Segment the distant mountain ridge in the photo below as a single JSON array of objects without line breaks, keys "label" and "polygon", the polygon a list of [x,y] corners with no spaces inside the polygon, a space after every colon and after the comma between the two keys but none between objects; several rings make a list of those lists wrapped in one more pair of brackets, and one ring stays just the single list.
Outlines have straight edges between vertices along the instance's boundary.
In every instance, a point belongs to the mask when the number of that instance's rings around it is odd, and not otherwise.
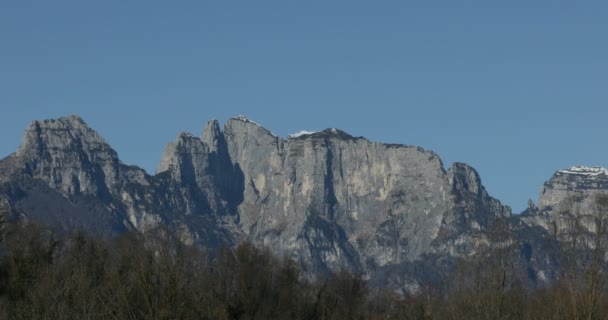
[{"label": "distant mountain ridge", "polygon": [[[0,202],[17,218],[41,221],[65,230],[83,229],[102,235],[111,236],[130,230],[144,233],[159,226],[167,227],[185,243],[211,247],[248,241],[299,261],[308,273],[314,275],[346,269],[363,274],[376,283],[414,290],[427,278],[444,271],[441,261],[471,256],[490,242],[489,227],[497,220],[508,220],[522,245],[534,251],[524,259],[533,274],[550,274],[550,265],[534,257],[545,253],[538,251],[539,241],[549,232],[547,220],[556,214],[559,203],[573,194],[583,197],[608,190],[608,176],[605,169],[576,167],[560,171],[543,187],[538,207],[533,206],[522,215],[512,215],[511,210],[487,193],[477,172],[465,163],[455,163],[446,170],[437,154],[419,147],[378,143],[335,129],[294,134],[284,140],[260,125],[242,116],[229,119],[222,128],[216,120],[209,121],[199,137],[183,132],[166,147],[155,174],[151,175],[137,167],[123,164],[112,147],[77,115],[52,120],[34,121],[27,129],[21,145],[15,153],[0,161]],[[434,266],[421,271],[411,266],[432,261],[440,261]]]}]

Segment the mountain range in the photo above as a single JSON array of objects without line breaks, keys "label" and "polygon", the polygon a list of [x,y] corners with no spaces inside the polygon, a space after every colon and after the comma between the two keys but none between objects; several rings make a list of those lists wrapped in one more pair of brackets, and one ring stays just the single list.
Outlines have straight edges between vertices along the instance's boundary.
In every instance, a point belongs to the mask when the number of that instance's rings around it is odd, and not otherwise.
[{"label": "mountain range", "polygon": [[64,232],[83,230],[102,237],[111,237],[130,231],[144,234],[161,227],[171,231],[182,243],[209,248],[246,242],[269,248],[275,254],[297,260],[308,275],[315,276],[345,270],[360,274],[377,285],[390,285],[400,290],[417,291],[425,282],[440,278],[457,259],[465,259],[507,240],[498,237],[495,226],[503,223],[507,228],[521,263],[534,283],[541,285],[555,279],[555,258],[548,248],[558,229],[568,228],[563,216],[574,210],[571,199],[576,198],[576,211],[589,212],[595,210],[593,196],[608,191],[608,171],[602,168],[577,166],[557,172],[543,185],[537,205],[532,202],[522,214],[512,214],[511,209],[489,195],[475,169],[463,163],[454,163],[447,170],[437,154],[419,147],[375,142],[332,128],[317,132],[302,132],[283,138],[242,116],[229,119],[222,128],[216,120],[209,121],[199,137],[183,132],[166,147],[154,176],[138,167],[122,163],[116,151],[77,115],[55,119],[31,122],[17,151],[0,161],[0,206],[11,219],[41,222]]}]

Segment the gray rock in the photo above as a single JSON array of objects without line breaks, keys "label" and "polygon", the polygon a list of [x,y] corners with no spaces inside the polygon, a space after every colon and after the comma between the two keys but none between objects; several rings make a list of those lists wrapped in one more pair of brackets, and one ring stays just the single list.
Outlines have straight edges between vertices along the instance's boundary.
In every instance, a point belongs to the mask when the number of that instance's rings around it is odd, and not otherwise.
[{"label": "gray rock", "polygon": [[[594,234],[596,230],[596,219],[607,213],[607,208],[598,204],[598,197],[608,194],[608,170],[600,167],[591,167],[575,166],[570,168],[557,171],[542,187],[537,206],[530,200],[528,208],[521,215],[517,216],[517,224],[514,224],[517,232],[519,241],[526,246],[525,255],[529,263],[529,270],[533,270],[538,282],[542,284],[547,284],[558,278],[557,268],[560,263],[560,255],[565,253],[561,249],[571,247],[571,236],[576,234],[581,244],[588,243],[577,248],[580,255],[577,260],[583,259],[585,248],[590,249],[594,246]],[[587,258],[593,256],[589,254]]]},{"label": "gray rock", "polygon": [[455,251],[443,245],[474,227],[479,230],[487,227],[488,223],[497,217],[510,217],[510,210],[489,196],[481,184],[478,174],[471,168],[463,164],[457,164],[447,173],[436,154],[418,147],[382,144],[351,136],[335,128],[283,140],[257,124],[242,118],[235,118],[228,121],[224,129],[231,160],[242,169],[245,181],[244,200],[238,207],[241,228],[254,243],[271,247],[274,252],[294,255],[313,270],[338,270],[345,267],[352,270],[362,271],[418,259],[424,254]]},{"label": "gray rock", "polygon": [[597,200],[598,195],[608,195],[608,170],[600,167],[593,167],[575,166],[570,168],[557,171],[543,186],[540,193],[538,208],[527,210],[531,213],[522,217],[528,224],[540,226],[550,232],[563,232],[568,229],[573,215],[579,215],[587,217],[582,221],[588,231],[592,233],[595,227],[594,216],[599,211]]},{"label": "gray rock", "polygon": [[[475,239],[486,239],[485,232],[496,219],[512,219],[510,209],[488,195],[476,170],[457,162],[447,172],[437,154],[418,147],[374,142],[333,129],[282,139],[258,124],[243,117],[229,119],[221,131],[217,120],[209,121],[200,138],[186,133],[179,134],[176,140],[167,146],[154,177],[139,168],[122,164],[114,150],[79,118],[74,116],[55,120],[35,121],[27,130],[23,143],[16,153],[0,162],[4,194],[26,214],[42,217],[41,213],[27,206],[31,202],[54,202],[53,208],[69,214],[71,221],[87,226],[75,212],[85,204],[92,206],[86,220],[107,218],[113,230],[136,230],[143,232],[162,226],[170,229],[185,243],[211,246],[249,241],[300,261],[311,276],[346,269],[365,274],[368,279],[399,279],[400,284],[416,288],[418,274],[401,275],[404,266],[416,266],[427,256],[462,257],[474,253],[478,247]],[[22,196],[12,190],[20,190],[30,196]],[[397,277],[386,276],[387,269]]]},{"label": "gray rock", "polygon": [[550,207],[556,207],[563,200],[572,196],[580,196],[598,193],[602,193],[608,191],[608,170],[600,167],[593,167],[575,166],[570,168],[557,171],[551,179],[544,184],[539,197],[539,207],[541,210]]}]

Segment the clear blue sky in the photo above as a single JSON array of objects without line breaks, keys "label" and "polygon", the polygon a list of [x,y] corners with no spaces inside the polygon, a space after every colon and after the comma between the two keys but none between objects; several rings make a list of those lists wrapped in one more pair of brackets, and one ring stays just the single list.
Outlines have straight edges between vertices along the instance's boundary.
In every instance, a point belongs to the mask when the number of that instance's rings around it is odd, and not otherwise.
[{"label": "clear blue sky", "polygon": [[17,149],[26,126],[33,120],[78,113],[113,145],[125,163],[138,165],[153,173],[164,148],[181,130],[199,134],[208,118],[225,119],[242,113],[283,137],[292,132],[334,127],[378,141],[416,145],[438,152],[447,168],[454,161],[465,162],[477,168],[489,193],[520,212],[528,198],[536,199],[543,182],[558,169],[576,164],[608,166],[608,1],[292,1],[59,1],[3,0],[0,9],[0,158]]}]

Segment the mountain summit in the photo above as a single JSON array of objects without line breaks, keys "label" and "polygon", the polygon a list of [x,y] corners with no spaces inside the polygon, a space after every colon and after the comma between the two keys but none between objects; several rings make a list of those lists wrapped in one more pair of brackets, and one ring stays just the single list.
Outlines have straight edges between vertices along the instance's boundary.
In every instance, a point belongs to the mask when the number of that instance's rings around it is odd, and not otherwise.
[{"label": "mountain summit", "polygon": [[[526,224],[519,223],[519,217],[511,215],[510,209],[489,195],[474,168],[462,163],[455,163],[446,171],[438,155],[419,147],[378,143],[335,129],[295,134],[284,140],[260,125],[242,116],[229,119],[222,128],[216,120],[209,121],[199,137],[181,132],[174,141],[167,145],[155,175],[150,175],[138,167],[123,164],[116,153],[102,137],[76,115],[53,120],[35,121],[28,127],[22,144],[16,153],[0,161],[0,197],[12,207],[13,215],[45,222],[63,229],[84,229],[107,235],[114,235],[130,230],[144,233],[159,227],[168,228],[184,243],[210,247],[247,241],[298,261],[311,276],[346,269],[364,274],[377,284],[391,284],[412,291],[441,267],[421,271],[416,265],[427,265],[430,259],[448,260],[471,255],[480,250],[490,239],[488,231],[496,220],[505,220],[520,226],[517,232],[529,234],[535,220],[528,217]],[[573,183],[604,189],[605,170],[574,167],[566,171],[560,171],[545,186],[539,207],[551,206],[563,199],[562,185]]]}]

